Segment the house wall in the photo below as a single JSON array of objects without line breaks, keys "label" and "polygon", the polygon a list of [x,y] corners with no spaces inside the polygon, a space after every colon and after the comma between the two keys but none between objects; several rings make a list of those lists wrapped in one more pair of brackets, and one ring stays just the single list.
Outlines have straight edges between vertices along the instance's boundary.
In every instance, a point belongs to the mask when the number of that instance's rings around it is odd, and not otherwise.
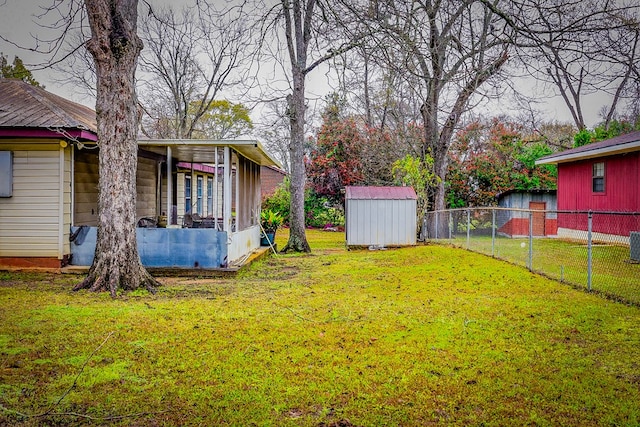
[{"label": "house wall", "polygon": [[0,151],[13,151],[13,196],[6,198],[0,198],[0,258],[39,258],[36,266],[51,267],[59,267],[61,262],[70,252],[69,242],[71,184],[70,180],[71,152],[64,141],[54,140],[22,140],[0,140]]},{"label": "house wall", "polygon": [[[96,150],[76,150],[74,166],[74,188],[75,192],[74,211],[74,225],[80,225],[97,226],[98,192],[99,173],[98,168],[98,154]],[[139,157],[136,182],[137,190],[137,197],[136,214],[137,218],[146,217],[156,217],[157,201],[157,186],[158,165],[155,160]]]},{"label": "house wall", "polygon": [[[558,165],[558,210],[640,212],[640,151],[623,155],[611,156],[568,163],[562,163]],[[629,236],[629,232],[638,229],[637,219],[630,216],[620,216],[614,217],[603,215],[594,215],[593,222],[593,231],[614,235]],[[560,213],[558,219],[558,225],[559,229],[587,230],[587,214],[572,214]],[[605,162],[605,191],[601,193],[593,193],[592,188],[592,165],[597,162]]]},{"label": "house wall", "polygon": [[137,195],[136,212],[137,218],[146,217],[156,218],[161,213],[157,211],[158,205],[157,193],[158,171],[159,164],[154,160],[145,158],[138,156],[138,162],[136,180]]},{"label": "house wall", "polygon": [[75,194],[74,207],[74,225],[82,225],[97,226],[98,179],[98,161],[97,152],[85,150],[77,150],[74,154],[74,190]]},{"label": "house wall", "polygon": [[261,191],[261,195],[262,199],[267,198],[275,193],[276,189],[282,184],[286,175],[283,171],[277,170],[273,168],[266,166],[262,166],[260,171]]},{"label": "house wall", "polygon": [[417,205],[415,200],[383,200],[347,199],[346,204],[346,231],[347,245],[356,246],[368,246],[372,245],[383,246],[402,246],[415,245],[417,229],[416,214]]},{"label": "house wall", "polygon": [[[612,156],[569,163],[562,163],[558,165],[558,209],[563,210],[623,211],[634,212],[640,211],[640,151],[624,155]],[[597,162],[605,162],[605,191],[601,193],[593,193],[592,188],[592,165]]]}]

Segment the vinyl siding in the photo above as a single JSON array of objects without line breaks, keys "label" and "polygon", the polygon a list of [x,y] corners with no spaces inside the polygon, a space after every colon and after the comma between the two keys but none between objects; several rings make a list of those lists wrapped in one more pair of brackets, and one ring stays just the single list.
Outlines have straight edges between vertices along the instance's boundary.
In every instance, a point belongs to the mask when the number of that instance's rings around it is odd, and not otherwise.
[{"label": "vinyl siding", "polygon": [[137,197],[136,214],[138,219],[142,217],[151,217],[153,218],[157,216],[157,163],[155,160],[138,157],[138,163],[136,184],[137,188]]},{"label": "vinyl siding", "polygon": [[75,152],[74,175],[74,189],[75,193],[74,208],[74,226],[84,225],[91,226],[97,226],[98,179],[99,175],[98,168],[98,157],[96,151],[79,150]]},{"label": "vinyl siding", "polygon": [[72,221],[71,207],[72,205],[72,148],[69,147],[63,151],[63,187],[62,195],[61,242],[60,242],[62,254],[70,254],[71,252],[69,238]]},{"label": "vinyl siding", "polygon": [[[75,155],[75,201],[74,206],[75,226],[83,225],[97,226],[98,192],[98,183],[99,177],[97,152],[77,151]],[[137,188],[137,199],[136,214],[137,218],[144,217],[156,217],[156,201],[157,163],[153,160],[139,157],[136,182]]]},{"label": "vinyl siding", "polygon": [[66,163],[60,159],[65,157],[58,143],[54,144],[19,145],[20,150],[10,150],[14,152],[13,171],[13,197],[0,199],[0,256],[13,257],[61,257],[60,246],[62,239],[59,232],[60,224],[61,200],[65,200],[60,194],[61,166]]}]

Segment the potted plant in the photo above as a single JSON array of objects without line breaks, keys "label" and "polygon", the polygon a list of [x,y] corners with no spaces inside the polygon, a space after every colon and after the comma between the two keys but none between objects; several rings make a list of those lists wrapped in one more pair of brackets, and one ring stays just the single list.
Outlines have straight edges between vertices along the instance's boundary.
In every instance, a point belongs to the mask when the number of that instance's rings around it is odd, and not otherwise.
[{"label": "potted plant", "polygon": [[266,246],[273,245],[275,239],[275,235],[278,227],[282,225],[283,221],[283,216],[277,212],[269,209],[261,210],[261,222],[262,232],[261,241],[261,245]]}]

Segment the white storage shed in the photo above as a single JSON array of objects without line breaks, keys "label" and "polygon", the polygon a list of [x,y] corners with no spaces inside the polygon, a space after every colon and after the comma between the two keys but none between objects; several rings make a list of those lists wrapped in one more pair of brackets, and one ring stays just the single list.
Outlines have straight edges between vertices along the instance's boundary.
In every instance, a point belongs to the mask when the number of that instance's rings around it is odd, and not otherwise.
[{"label": "white storage shed", "polygon": [[345,198],[346,234],[347,246],[374,246],[378,247],[397,246],[410,246],[416,244],[417,226],[417,195],[412,187],[397,187],[387,186],[383,187],[347,186]]}]

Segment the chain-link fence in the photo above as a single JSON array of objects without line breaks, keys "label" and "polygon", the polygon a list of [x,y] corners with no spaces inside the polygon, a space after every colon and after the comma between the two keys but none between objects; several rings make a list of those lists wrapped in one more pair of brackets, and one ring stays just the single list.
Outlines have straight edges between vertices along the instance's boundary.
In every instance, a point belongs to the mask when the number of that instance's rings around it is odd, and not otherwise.
[{"label": "chain-link fence", "polygon": [[582,287],[634,305],[640,305],[640,213],[567,211],[551,211],[503,208],[472,208],[431,212],[426,216],[426,240],[452,244],[525,266],[530,270],[576,286]]}]

